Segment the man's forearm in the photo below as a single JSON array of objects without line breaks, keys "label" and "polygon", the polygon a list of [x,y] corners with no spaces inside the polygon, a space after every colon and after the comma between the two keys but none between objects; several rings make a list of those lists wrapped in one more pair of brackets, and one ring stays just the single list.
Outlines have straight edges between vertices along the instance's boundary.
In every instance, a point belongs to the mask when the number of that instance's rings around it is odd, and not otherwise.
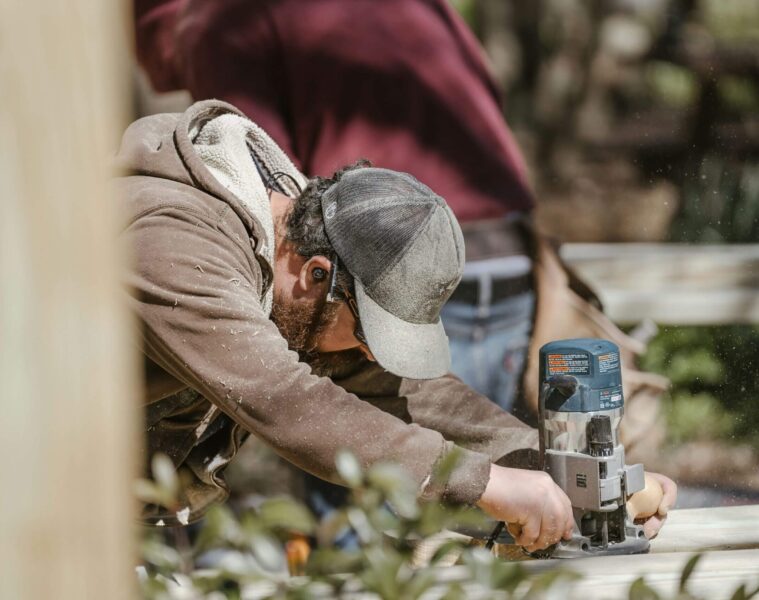
[{"label": "man's forearm", "polygon": [[536,468],[538,464],[538,432],[496,405],[486,397],[476,392],[451,374],[438,379],[426,381],[404,380],[400,391],[408,400],[409,412],[414,422],[440,432],[446,438],[463,447],[488,455],[492,462],[505,466],[520,468]]},{"label": "man's forearm", "polygon": [[430,380],[410,380],[397,377],[385,371],[379,365],[368,363],[347,377],[336,379],[336,383],[374,405],[406,421],[440,432],[444,438],[464,448],[485,454],[495,463],[505,466],[520,468],[538,468],[538,442],[537,431],[503,410],[487,398],[476,392],[452,375]]}]

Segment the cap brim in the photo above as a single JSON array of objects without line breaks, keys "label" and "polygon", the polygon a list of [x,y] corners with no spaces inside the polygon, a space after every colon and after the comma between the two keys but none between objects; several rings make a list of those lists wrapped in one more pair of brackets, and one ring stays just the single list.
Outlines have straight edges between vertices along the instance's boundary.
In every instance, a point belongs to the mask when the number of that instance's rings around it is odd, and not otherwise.
[{"label": "cap brim", "polygon": [[388,312],[367,295],[360,281],[355,280],[356,299],[363,329],[370,350],[380,365],[386,370],[396,375],[412,379],[431,379],[445,375],[450,369],[450,352],[447,338],[440,318],[436,323],[428,324],[409,323]]}]

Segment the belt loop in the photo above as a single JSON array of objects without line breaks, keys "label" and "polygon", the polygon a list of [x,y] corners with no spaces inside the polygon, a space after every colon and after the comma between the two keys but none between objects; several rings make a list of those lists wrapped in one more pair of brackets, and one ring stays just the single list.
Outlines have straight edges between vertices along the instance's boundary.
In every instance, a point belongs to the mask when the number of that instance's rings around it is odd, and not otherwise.
[{"label": "belt loop", "polygon": [[490,308],[492,296],[492,278],[490,274],[482,274],[478,279],[478,316],[483,319],[490,317]]}]

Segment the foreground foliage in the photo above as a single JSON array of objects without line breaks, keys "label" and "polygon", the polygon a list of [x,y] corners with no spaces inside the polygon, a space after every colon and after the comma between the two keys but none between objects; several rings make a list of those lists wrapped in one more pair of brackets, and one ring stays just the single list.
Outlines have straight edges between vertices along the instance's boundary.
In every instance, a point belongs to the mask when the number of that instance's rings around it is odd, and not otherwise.
[{"label": "foreground foliage", "polygon": [[[569,570],[570,563],[538,572],[518,562],[505,562],[482,547],[468,546],[459,539],[447,541],[434,551],[428,565],[413,566],[414,546],[445,528],[486,526],[481,515],[475,511],[449,508],[436,501],[418,503],[415,486],[398,466],[383,463],[363,472],[353,455],[341,453],[336,464],[344,482],[352,491],[350,504],[320,524],[304,506],[287,497],[268,498],[238,517],[222,505],[210,510],[192,543],[186,530],[155,529],[146,532],[142,545],[142,566],[138,568],[143,597],[153,600],[197,599],[238,600],[257,598],[304,599],[321,598],[440,599],[489,598],[530,599],[567,597],[568,587],[581,576]],[[175,501],[180,484],[168,458],[159,455],[153,463],[154,481],[140,481],[138,493],[146,502],[160,500],[171,508],[179,508]],[[356,532],[359,542],[356,551],[335,550],[331,542],[349,526]],[[629,587],[630,600],[661,598],[642,578]],[[688,592],[687,583],[700,556],[692,557],[683,571],[678,599],[686,600],[698,598]],[[304,536],[317,541],[319,546],[305,561]],[[749,599],[759,591],[740,588],[735,593],[734,600]],[[451,460],[436,475],[443,480],[452,467]],[[454,557],[457,566],[444,568]]]}]

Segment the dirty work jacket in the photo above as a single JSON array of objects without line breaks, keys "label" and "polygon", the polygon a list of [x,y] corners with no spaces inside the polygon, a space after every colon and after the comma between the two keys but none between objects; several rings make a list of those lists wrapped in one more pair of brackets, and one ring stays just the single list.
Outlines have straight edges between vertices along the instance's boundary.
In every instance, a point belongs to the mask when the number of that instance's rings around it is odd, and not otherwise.
[{"label": "dirty work jacket", "polygon": [[171,513],[157,506],[145,506],[144,520],[159,525],[187,524],[201,517],[213,502],[225,499],[228,493],[221,473],[248,433],[254,434],[295,465],[325,480],[336,481],[334,461],[337,450],[350,449],[365,467],[381,460],[397,461],[419,485],[420,494],[431,493],[430,477],[436,463],[460,444],[461,458],[449,479],[436,487],[446,501],[476,503],[487,484],[491,459],[516,466],[532,466],[537,441],[535,432],[450,376],[428,381],[402,380],[367,362],[337,383],[317,375],[291,351],[270,318],[273,239],[268,201],[260,176],[251,183],[250,173],[289,172],[296,180],[302,177],[268,136],[229,105],[210,100],[191,106],[184,114],[157,115],[139,120],[125,132],[117,163],[125,174],[117,180],[117,192],[126,220],[122,235],[134,253],[134,263],[126,278],[131,300],[141,324],[146,380],[145,417],[148,460],[156,451],[168,454],[188,484],[181,508]]}]

